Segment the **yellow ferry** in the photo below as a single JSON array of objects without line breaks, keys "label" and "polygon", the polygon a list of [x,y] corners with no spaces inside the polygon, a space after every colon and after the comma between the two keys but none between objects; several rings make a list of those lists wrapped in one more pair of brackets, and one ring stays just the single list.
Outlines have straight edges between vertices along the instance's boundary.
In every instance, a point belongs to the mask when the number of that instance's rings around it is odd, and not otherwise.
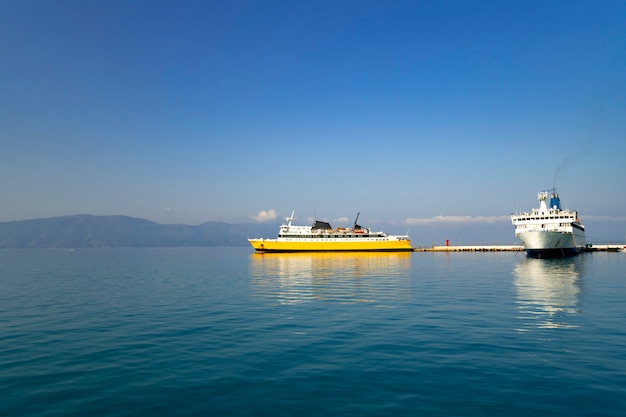
[{"label": "yellow ferry", "polygon": [[409,235],[388,235],[383,232],[374,232],[357,224],[358,214],[352,228],[340,228],[333,229],[328,222],[315,220],[312,226],[298,226],[292,225],[294,211],[290,217],[285,218],[285,222],[281,224],[277,238],[270,239],[264,238],[252,238],[248,240],[254,249],[259,252],[290,252],[325,251],[412,251]]}]

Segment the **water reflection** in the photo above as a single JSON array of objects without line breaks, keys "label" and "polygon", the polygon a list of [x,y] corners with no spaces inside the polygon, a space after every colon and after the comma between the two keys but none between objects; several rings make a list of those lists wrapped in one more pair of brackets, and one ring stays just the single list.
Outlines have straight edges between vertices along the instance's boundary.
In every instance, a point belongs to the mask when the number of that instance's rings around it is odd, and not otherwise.
[{"label": "water reflection", "polygon": [[582,262],[582,257],[559,259],[538,259],[526,257],[514,268],[514,283],[517,290],[518,308],[527,327],[552,328],[572,328],[579,327],[573,321],[574,316],[579,312],[580,279]]},{"label": "water reflection", "polygon": [[411,253],[399,252],[397,253],[304,253],[282,254],[252,254],[250,264],[253,284],[258,293],[286,304],[300,303],[315,300],[350,302],[383,302],[396,301],[409,295]]}]

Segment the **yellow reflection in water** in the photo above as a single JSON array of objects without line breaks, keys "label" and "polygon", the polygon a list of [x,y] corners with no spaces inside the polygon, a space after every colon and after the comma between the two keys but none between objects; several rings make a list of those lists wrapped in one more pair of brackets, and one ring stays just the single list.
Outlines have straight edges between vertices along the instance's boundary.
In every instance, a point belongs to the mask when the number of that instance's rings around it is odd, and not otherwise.
[{"label": "yellow reflection in water", "polygon": [[528,326],[543,328],[574,328],[579,326],[568,322],[579,312],[578,308],[580,289],[580,270],[581,261],[577,258],[553,259],[544,259],[526,258],[514,268],[514,272],[519,310]]},{"label": "yellow reflection in water", "polygon": [[355,302],[377,302],[395,300],[407,296],[407,287],[409,283],[411,253],[403,252],[384,253],[374,252],[352,252],[348,253],[332,252],[301,253],[251,254],[251,274],[256,290],[262,295],[276,299],[282,303],[300,303],[315,299],[332,301]]}]

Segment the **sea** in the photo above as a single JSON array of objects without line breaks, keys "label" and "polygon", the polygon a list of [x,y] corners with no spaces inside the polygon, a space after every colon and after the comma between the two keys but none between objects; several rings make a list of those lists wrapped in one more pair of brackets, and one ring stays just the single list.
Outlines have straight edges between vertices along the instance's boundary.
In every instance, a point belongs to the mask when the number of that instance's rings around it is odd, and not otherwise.
[{"label": "sea", "polygon": [[202,248],[0,249],[0,416],[500,416],[626,416],[626,253],[594,252],[567,259],[530,259],[522,252],[254,254],[248,247],[214,247]]}]

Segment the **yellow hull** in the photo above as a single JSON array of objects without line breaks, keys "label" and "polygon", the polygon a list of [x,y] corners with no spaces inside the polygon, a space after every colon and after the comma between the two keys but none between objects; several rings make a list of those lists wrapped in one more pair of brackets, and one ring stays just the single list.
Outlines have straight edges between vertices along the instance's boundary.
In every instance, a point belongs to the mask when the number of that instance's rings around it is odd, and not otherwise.
[{"label": "yellow hull", "polygon": [[274,239],[249,239],[250,243],[255,250],[261,252],[288,252],[343,251],[413,251],[410,240],[374,240],[348,239],[339,241],[315,239],[316,240],[307,240],[303,239],[286,241]]}]

